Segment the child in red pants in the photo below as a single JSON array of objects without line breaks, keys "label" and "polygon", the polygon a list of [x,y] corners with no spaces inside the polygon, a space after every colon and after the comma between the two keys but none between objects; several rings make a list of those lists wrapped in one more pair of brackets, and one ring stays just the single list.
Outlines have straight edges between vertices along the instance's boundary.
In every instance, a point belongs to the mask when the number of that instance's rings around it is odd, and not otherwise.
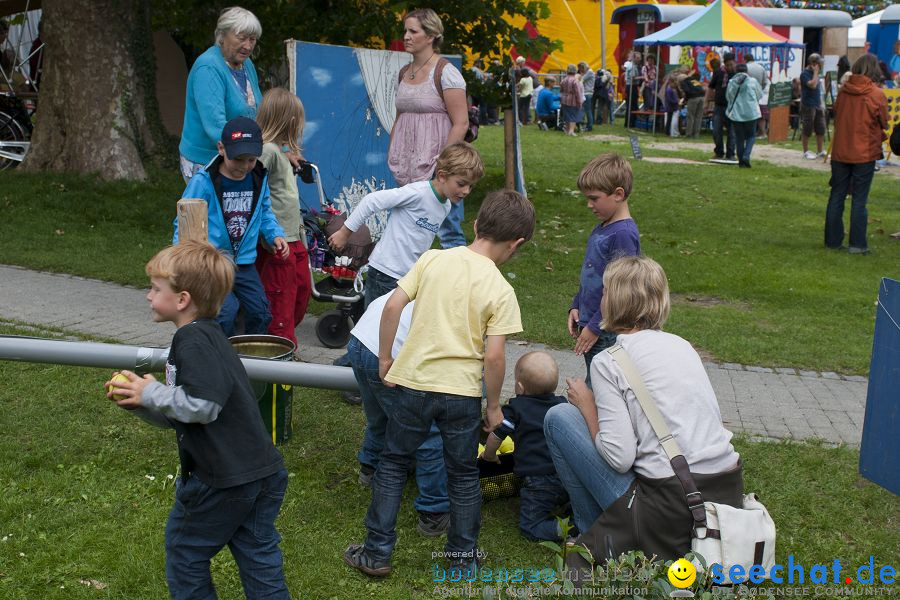
[{"label": "child in red pants", "polygon": [[304,234],[296,178],[292,165],[285,154],[286,150],[300,155],[299,143],[305,119],[303,106],[298,97],[283,88],[273,88],[264,95],[256,119],[262,130],[264,146],[260,160],[268,171],[272,210],[283,229],[290,251],[285,259],[264,247],[259,251],[256,264],[269,302],[272,319],[268,329],[269,333],[287,338],[297,343],[295,329],[304,317],[311,292],[311,280],[308,262],[308,254],[302,238]]}]

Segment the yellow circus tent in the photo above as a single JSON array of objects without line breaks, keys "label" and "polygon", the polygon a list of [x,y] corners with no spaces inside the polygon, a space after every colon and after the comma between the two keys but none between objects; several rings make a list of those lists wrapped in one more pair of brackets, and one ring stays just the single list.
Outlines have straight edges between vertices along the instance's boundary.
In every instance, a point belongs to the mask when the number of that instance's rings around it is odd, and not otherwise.
[{"label": "yellow circus tent", "polygon": [[[563,48],[550,54],[542,62],[541,57],[529,57],[529,66],[541,72],[564,71],[568,64],[576,64],[581,61],[586,61],[594,70],[602,65],[601,33],[601,1],[605,19],[606,67],[617,75],[619,66],[614,54],[619,44],[619,26],[609,24],[613,12],[620,7],[660,4],[679,5],[697,5],[693,0],[677,0],[654,2],[647,0],[546,0],[550,9],[550,16],[533,26],[538,32],[550,38],[563,41]],[[528,27],[523,18],[512,20],[513,25]]]}]

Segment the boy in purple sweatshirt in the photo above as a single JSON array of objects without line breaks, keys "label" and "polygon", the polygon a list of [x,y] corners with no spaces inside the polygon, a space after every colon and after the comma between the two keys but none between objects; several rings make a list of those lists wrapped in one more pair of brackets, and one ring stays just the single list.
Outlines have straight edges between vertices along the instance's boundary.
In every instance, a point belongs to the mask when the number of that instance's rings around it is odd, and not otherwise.
[{"label": "boy in purple sweatshirt", "polygon": [[572,302],[567,321],[568,332],[576,342],[574,349],[576,354],[584,356],[587,369],[586,383],[590,386],[590,365],[593,358],[600,352],[615,343],[616,335],[601,328],[602,317],[600,303],[603,293],[603,274],[607,265],[614,259],[624,255],[640,255],[640,240],[637,227],[630,214],[627,200],[632,190],[633,176],[630,164],[617,153],[606,153],[593,158],[584,168],[578,177],[578,187],[587,199],[587,206],[601,222],[588,237],[585,259],[582,266],[579,289]]}]

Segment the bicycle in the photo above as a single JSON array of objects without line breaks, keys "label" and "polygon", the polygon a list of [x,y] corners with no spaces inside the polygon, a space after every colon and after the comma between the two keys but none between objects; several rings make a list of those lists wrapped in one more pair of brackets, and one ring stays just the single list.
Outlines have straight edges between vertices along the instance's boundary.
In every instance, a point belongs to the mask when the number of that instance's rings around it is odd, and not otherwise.
[{"label": "bicycle", "polygon": [[30,119],[37,93],[18,93],[9,91],[0,93],[0,171],[16,167],[25,158],[30,146],[30,140],[33,127]]}]

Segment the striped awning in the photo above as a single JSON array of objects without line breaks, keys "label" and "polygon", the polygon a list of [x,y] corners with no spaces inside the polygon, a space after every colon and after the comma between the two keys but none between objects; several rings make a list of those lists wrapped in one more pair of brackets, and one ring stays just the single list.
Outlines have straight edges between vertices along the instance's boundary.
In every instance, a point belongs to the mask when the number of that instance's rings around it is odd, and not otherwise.
[{"label": "striped awning", "polygon": [[634,41],[634,45],[702,45],[725,46],[788,46],[802,48],[804,44],[794,42],[768,29],[754,20],[742,14],[725,0],[716,0],[702,11],[671,25],[664,29]]}]

